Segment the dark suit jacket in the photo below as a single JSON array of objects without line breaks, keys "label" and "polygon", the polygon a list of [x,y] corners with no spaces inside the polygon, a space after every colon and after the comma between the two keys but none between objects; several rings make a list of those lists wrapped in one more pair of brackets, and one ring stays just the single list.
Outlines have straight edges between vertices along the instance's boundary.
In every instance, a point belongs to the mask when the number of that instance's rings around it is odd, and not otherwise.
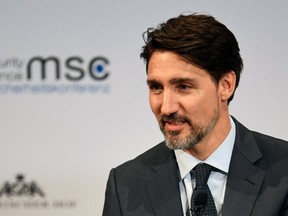
[{"label": "dark suit jacket", "polygon": [[[228,174],[225,196],[222,212],[223,216],[269,216],[288,215],[288,142],[277,139],[255,132],[250,131],[234,119],[236,126],[236,138]],[[179,171],[175,157],[174,151],[168,149],[163,142],[134,159],[123,164],[116,168],[111,170],[107,184],[103,216],[183,216],[179,187]]]}]

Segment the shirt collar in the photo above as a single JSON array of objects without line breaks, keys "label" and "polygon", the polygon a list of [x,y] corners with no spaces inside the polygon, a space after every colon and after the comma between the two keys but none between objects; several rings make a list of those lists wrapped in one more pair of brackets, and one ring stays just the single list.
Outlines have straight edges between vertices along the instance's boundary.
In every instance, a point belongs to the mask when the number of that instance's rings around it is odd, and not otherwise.
[{"label": "shirt collar", "polygon": [[229,166],[232,154],[232,152],[235,140],[236,133],[235,124],[230,116],[231,129],[228,135],[223,142],[205,161],[201,161],[198,159],[187,153],[182,150],[174,150],[176,157],[176,158],[180,172],[181,178],[182,180],[199,162],[204,162],[226,173],[228,173]]}]

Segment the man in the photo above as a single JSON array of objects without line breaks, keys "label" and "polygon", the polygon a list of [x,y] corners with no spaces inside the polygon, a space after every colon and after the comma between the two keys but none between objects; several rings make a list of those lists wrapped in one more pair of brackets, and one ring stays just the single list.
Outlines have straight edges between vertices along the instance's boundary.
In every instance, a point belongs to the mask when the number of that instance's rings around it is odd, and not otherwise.
[{"label": "man", "polygon": [[237,41],[231,31],[224,25],[211,16],[198,14],[180,16],[171,19],[154,29],[150,28],[146,33],[146,43],[141,54],[146,63],[147,79],[150,106],[158,121],[165,138],[165,141],[132,160],[111,170],[107,185],[103,216],[183,216],[188,215],[263,216],[288,215],[287,207],[288,183],[288,143],[284,141],[255,132],[250,131],[229,115],[228,106],[238,85],[243,65]]}]

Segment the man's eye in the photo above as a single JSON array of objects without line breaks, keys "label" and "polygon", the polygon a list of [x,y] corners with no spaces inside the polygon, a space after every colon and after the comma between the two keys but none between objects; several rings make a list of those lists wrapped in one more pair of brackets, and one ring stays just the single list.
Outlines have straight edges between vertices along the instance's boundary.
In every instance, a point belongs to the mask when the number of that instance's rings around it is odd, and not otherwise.
[{"label": "man's eye", "polygon": [[176,87],[178,87],[178,89],[186,91],[184,90],[188,90],[192,88],[188,85],[184,84],[180,84]]},{"label": "man's eye", "polygon": [[155,84],[152,85],[151,86],[150,84],[149,89],[155,93],[160,93],[160,92],[162,89],[161,85]]}]

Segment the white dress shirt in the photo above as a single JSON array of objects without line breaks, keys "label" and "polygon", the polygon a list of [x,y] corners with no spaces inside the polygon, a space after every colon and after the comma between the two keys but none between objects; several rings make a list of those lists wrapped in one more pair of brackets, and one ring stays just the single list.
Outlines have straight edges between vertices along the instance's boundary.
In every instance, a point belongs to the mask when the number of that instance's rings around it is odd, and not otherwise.
[{"label": "white dress shirt", "polygon": [[179,183],[181,199],[184,216],[186,211],[188,207],[191,208],[191,198],[193,191],[196,185],[195,177],[192,176],[192,180],[191,178],[190,171],[199,163],[204,162],[218,169],[220,171],[212,171],[208,180],[208,185],[213,196],[218,216],[222,216],[222,207],[224,199],[228,171],[236,135],[235,124],[230,116],[231,127],[230,131],[228,135],[224,141],[205,161],[201,161],[191,155],[187,153],[182,150],[174,150],[175,152],[176,158],[180,172],[181,178],[182,179]]}]

